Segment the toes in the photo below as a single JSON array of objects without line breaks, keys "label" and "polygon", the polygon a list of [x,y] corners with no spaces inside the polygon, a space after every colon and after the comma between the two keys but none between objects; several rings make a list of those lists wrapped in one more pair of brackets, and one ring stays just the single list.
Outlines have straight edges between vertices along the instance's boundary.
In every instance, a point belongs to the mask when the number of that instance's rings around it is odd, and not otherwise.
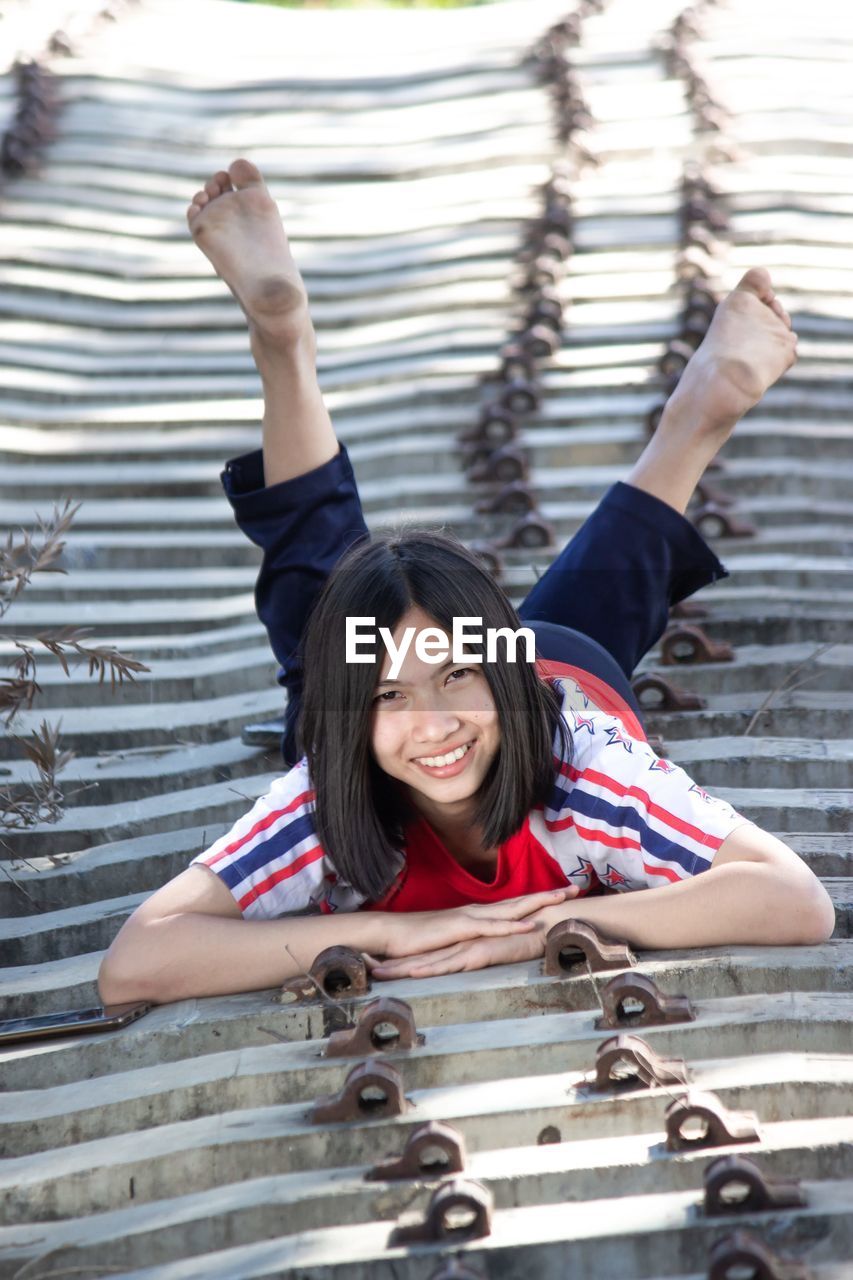
[{"label": "toes", "polygon": [[774,291],[770,274],[765,268],[752,268],[743,275],[736,288],[740,290],[751,292],[770,308],[788,329],[792,329],[792,322],[789,314],[778,299]]},{"label": "toes", "polygon": [[205,191],[199,191],[194,196],[186,211],[186,216],[190,221],[197,216],[208,202],[208,197]]},{"label": "toes", "polygon": [[736,286],[736,289],[751,292],[765,302],[770,303],[774,296],[771,278],[769,272],[764,268],[756,267],[747,271]]},{"label": "toes", "polygon": [[229,168],[229,177],[234,186],[238,189],[253,186],[264,186],[264,180],[258,168],[248,160],[242,158],[234,161]]},{"label": "toes", "polygon": [[790,315],[779,301],[774,295],[773,299],[769,305],[773,311],[786,326],[789,330],[792,329],[792,323]]},{"label": "toes", "polygon": [[209,197],[213,199],[227,191],[232,189],[229,175],[224,171],[218,171],[205,185],[205,190]]}]

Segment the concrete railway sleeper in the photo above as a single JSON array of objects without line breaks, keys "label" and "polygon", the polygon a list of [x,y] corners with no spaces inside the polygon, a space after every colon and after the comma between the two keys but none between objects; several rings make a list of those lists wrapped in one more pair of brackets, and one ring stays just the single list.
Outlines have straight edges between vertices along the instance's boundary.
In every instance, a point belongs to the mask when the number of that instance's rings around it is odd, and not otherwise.
[{"label": "concrete railway sleeper", "polygon": [[[42,1151],[166,1124],[199,1124],[226,1109],[236,1118],[269,1107],[305,1121],[317,1095],[333,1095],[344,1087],[355,1060],[322,1058],[319,1045],[259,1046],[170,1063],[167,1074],[157,1065],[46,1088],[19,1089],[2,1095],[2,1137],[6,1154]],[[777,1011],[762,1010],[760,1000],[743,998],[740,1019],[721,1001],[713,1015],[691,1024],[643,1028],[641,1038],[659,1058],[686,1062],[685,1085],[718,1095],[726,1107],[744,1108],[731,1097],[739,1079],[750,1089],[753,1076],[777,1080],[785,1096],[800,1071],[825,1082],[814,1100],[788,1099],[789,1114],[805,1115],[809,1107],[844,1114],[838,1092],[850,1087],[844,1056],[846,1005],[841,997],[801,996],[799,1017],[780,998]],[[615,1082],[610,1095],[599,1087],[597,1054],[608,1037],[591,1026],[587,1015],[567,1014],[425,1031],[425,1045],[398,1055],[387,1053],[381,1058],[399,1072],[406,1097],[418,1090],[433,1092],[440,1101],[458,1082],[458,1096],[485,1097],[498,1111],[519,1106],[525,1093],[525,1068],[532,1054],[542,1075],[530,1076],[526,1086],[531,1098],[546,1082],[578,1104],[589,1094],[618,1105],[625,1083]],[[798,1066],[798,1053],[827,1054],[826,1065],[805,1056]],[[770,1098],[759,1110],[761,1120],[773,1118]],[[495,1097],[501,1078],[507,1081],[504,1098]],[[415,1120],[442,1119],[441,1115],[418,1115]]]},{"label": "concrete railway sleeper", "polygon": [[[78,1196],[85,1194],[87,1212],[105,1212],[151,1201],[195,1194],[250,1177],[280,1176],[296,1197],[323,1198],[323,1191],[341,1166],[359,1165],[351,1177],[360,1184],[378,1154],[392,1156],[442,1110],[442,1092],[409,1091],[412,1107],[397,1119],[315,1126],[308,1121],[306,1107],[264,1108],[241,1113],[224,1111],[221,1126],[214,1117],[141,1131],[131,1145],[119,1136],[10,1159],[2,1174],[6,1225],[78,1216]],[[464,1088],[447,1121],[466,1143],[465,1172],[487,1182],[508,1179],[502,1198],[524,1194],[527,1175],[552,1171],[570,1179],[567,1198],[595,1198],[606,1179],[607,1195],[626,1196],[639,1183],[649,1191],[674,1178],[673,1186],[700,1185],[698,1172],[722,1151],[718,1147],[667,1153],[666,1115],[674,1094],[671,1088],[625,1090],[605,1098],[593,1093],[572,1099],[564,1076],[535,1079],[514,1110],[498,1097],[497,1081],[480,1088]],[[760,1062],[751,1086],[733,1086],[717,1090],[732,1113],[764,1105],[774,1116],[760,1121],[761,1145],[734,1143],[727,1150],[746,1153],[771,1175],[850,1177],[850,1119],[839,1113],[849,1081],[831,1082],[827,1069],[774,1085],[773,1063],[764,1071]],[[829,1094],[835,1100],[836,1114],[822,1115],[806,1104],[796,1117],[796,1094]],[[328,1205],[311,1210],[332,1223],[335,1209]],[[598,1169],[598,1174],[571,1181],[571,1170]],[[479,1101],[480,1110],[466,1114],[464,1104]],[[545,1200],[555,1187],[546,1182],[539,1192]],[[651,1166],[644,1175],[633,1170],[646,1162]],[[522,1182],[513,1189],[513,1166]],[[442,1168],[420,1176],[441,1176]],[[620,1172],[624,1159],[632,1173]]]},{"label": "concrete railway sleeper", "polygon": [[[38,1042],[2,1051],[2,1091],[45,1088],[88,1078],[107,1077],[127,1062],[145,1071],[159,1063],[205,1062],[218,1053],[269,1049],[274,1040],[284,1061],[293,1055],[319,1059],[325,1038],[351,1024],[372,995],[359,1000],[324,1001],[302,1007],[280,1006],[273,991],[237,997],[181,1002],[152,1009],[141,1021],[109,1036]],[[770,959],[764,950],[733,947],[723,962],[715,949],[643,959],[642,972],[663,989],[686,995],[695,1003],[698,1022],[681,1027],[682,1035],[734,1018],[733,1036],[742,1037],[755,1018],[761,1026],[789,1018],[806,1021],[818,1009],[822,1020],[849,1016],[851,942],[842,938],[810,949],[784,948]],[[503,1027],[517,1044],[527,1035],[555,1041],[604,1037],[592,1025],[601,1012],[600,991],[607,980],[597,976],[594,988],[585,971],[561,979],[541,976],[541,962],[470,973],[462,985],[457,976],[394,983],[392,989],[409,1005],[426,1045],[412,1053],[431,1053],[436,1045],[457,1045],[464,1052],[466,1027],[499,1044]],[[7,1001],[8,1017],[68,1007],[67,988],[63,983],[50,999]],[[90,988],[81,990],[80,1006],[94,995]],[[93,976],[100,956],[87,957]],[[667,1035],[665,1028],[651,1027],[650,1034]]]},{"label": "concrete railway sleeper", "polygon": [[[565,1197],[565,1173],[525,1168],[524,1189],[530,1196],[520,1207],[518,1178],[477,1176],[495,1201],[488,1237],[467,1246],[457,1259],[483,1277],[497,1273],[518,1280],[534,1274],[547,1280],[563,1280],[564,1275],[625,1274],[641,1280],[707,1280],[712,1254],[719,1256],[720,1242],[744,1231],[759,1242],[772,1235],[774,1255],[808,1266],[813,1280],[844,1280],[844,1266],[853,1248],[853,1183],[847,1178],[823,1182],[804,1177],[800,1183],[808,1205],[780,1216],[757,1211],[710,1218],[703,1213],[702,1160],[692,1155],[659,1164],[660,1175],[681,1174],[672,1187],[646,1189],[642,1171],[650,1168],[647,1149],[644,1161],[634,1166],[629,1155],[622,1173],[637,1173],[643,1188],[614,1198],[605,1196],[617,1175],[586,1166],[581,1172],[598,1194],[582,1199]],[[225,1215],[211,1211],[213,1196],[157,1202],[63,1224],[39,1224],[38,1239],[32,1227],[3,1230],[4,1243],[17,1250],[1,1263],[0,1276],[13,1280],[11,1265],[48,1256],[52,1265],[74,1266],[107,1259],[130,1277],[175,1276],[168,1263],[181,1257],[182,1234],[193,1228],[196,1266],[201,1261],[206,1277],[307,1275],[321,1280],[370,1280],[401,1275],[432,1280],[446,1255],[446,1244],[394,1249],[391,1239],[399,1216],[413,1205],[398,1186],[371,1190],[362,1205],[372,1217],[357,1218],[351,1197],[366,1193],[343,1169],[340,1184],[341,1217],[329,1224],[311,1210],[321,1204],[318,1184],[313,1204],[282,1178],[257,1179],[231,1187]],[[432,1187],[421,1187],[416,1210],[422,1215],[429,1205]],[[285,1234],[290,1217],[302,1213],[294,1234]],[[307,1190],[309,1175],[301,1175],[302,1188]]]}]

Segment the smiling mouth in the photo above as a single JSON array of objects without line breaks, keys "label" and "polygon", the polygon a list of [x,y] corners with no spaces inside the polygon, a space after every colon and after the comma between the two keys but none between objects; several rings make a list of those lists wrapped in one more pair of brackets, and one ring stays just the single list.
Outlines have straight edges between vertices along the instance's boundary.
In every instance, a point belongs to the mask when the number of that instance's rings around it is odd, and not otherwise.
[{"label": "smiling mouth", "polygon": [[475,744],[473,740],[449,752],[436,756],[428,756],[416,758],[414,762],[429,770],[440,770],[448,768],[458,763],[465,758]]}]

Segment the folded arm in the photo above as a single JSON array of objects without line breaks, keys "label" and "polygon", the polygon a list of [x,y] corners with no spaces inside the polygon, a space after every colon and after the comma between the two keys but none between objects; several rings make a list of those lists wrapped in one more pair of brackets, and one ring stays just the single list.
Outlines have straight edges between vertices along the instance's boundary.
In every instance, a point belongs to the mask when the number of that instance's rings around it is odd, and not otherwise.
[{"label": "folded arm", "polygon": [[349,912],[262,920],[245,920],[229,890],[214,872],[203,866],[192,866],[144,902],[126,922],[101,963],[98,981],[101,998],[105,1004],[145,999],[159,1004],[186,998],[229,994],[273,987],[309,969],[317,953],[332,945],[345,945],[374,956],[397,956],[433,950],[478,936],[506,936],[536,930],[532,915],[546,905],[555,905],[571,893],[570,889],[529,895],[502,903],[418,913]]},{"label": "folded arm", "polygon": [[491,938],[456,944],[433,953],[385,962],[374,968],[376,977],[426,976],[534,958],[543,953],[545,935],[553,925],[567,918],[581,919],[639,949],[663,950],[732,945],[815,945],[830,938],[836,919],[828,892],[796,853],[782,842],[753,824],[745,823],[724,840],[709,871],[664,887],[567,902],[542,909],[533,917],[540,926],[535,934],[503,939]]}]

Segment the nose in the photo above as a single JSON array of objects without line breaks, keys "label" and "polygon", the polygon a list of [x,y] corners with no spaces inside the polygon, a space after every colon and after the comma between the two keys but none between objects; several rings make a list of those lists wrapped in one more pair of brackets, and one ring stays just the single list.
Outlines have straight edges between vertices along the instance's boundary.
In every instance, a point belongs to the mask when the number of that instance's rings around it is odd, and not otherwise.
[{"label": "nose", "polygon": [[412,710],[411,737],[416,743],[431,744],[442,743],[458,732],[462,722],[457,714],[453,711],[442,707],[437,698],[431,703]]}]

